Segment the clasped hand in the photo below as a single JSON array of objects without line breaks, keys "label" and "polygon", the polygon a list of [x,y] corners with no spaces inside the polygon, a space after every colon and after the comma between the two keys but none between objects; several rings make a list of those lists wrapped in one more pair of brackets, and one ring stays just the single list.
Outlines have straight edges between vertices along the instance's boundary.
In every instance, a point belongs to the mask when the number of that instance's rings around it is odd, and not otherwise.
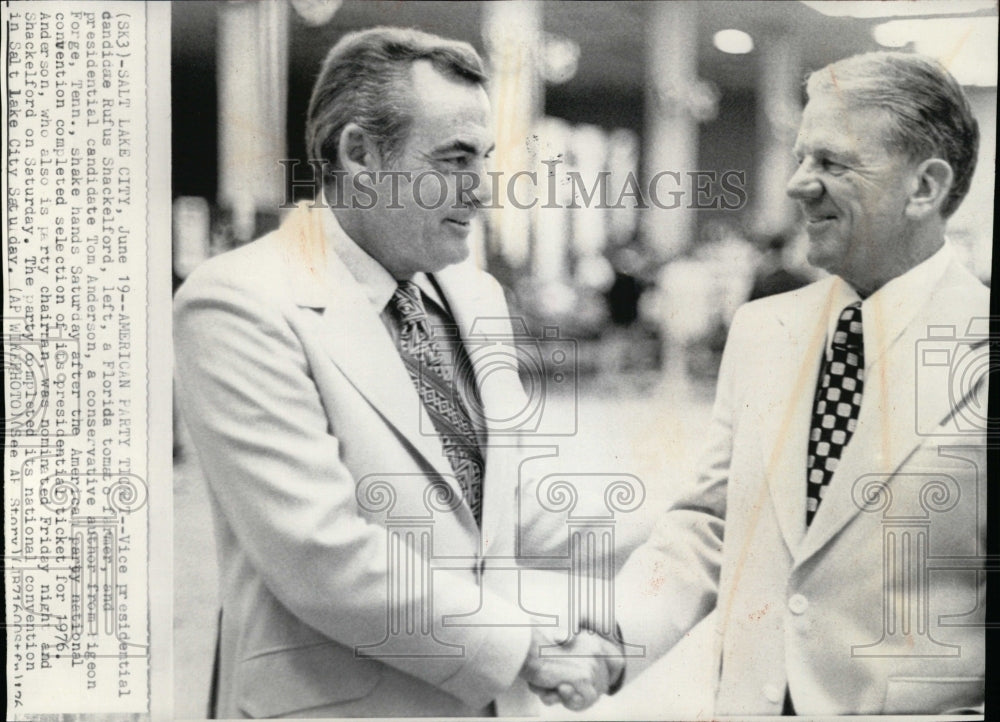
[{"label": "clasped hand", "polygon": [[623,671],[625,662],[621,649],[617,643],[589,630],[584,630],[561,643],[538,627],[533,628],[531,650],[521,670],[521,676],[528,682],[529,688],[539,696],[545,704],[550,705],[560,701],[568,710],[581,711],[591,706],[616,683]]}]

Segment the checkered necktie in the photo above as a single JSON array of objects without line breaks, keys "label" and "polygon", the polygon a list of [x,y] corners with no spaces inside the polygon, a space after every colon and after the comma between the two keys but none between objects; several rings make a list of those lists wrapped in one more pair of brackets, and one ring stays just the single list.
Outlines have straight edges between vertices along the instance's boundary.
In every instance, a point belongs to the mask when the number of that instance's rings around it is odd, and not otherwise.
[{"label": "checkered necktie", "polygon": [[419,287],[411,281],[401,281],[389,304],[393,316],[399,330],[398,341],[399,353],[439,436],[444,450],[465,497],[478,524],[481,518],[482,480],[484,461],[478,442],[476,431],[467,408],[457,390],[453,364],[444,359],[442,350],[431,334]]},{"label": "checkered necktie", "polygon": [[806,523],[811,524],[841,456],[856,427],[864,386],[864,357],[861,303],[857,302],[846,307],[840,314],[832,342],[826,353],[819,384],[816,391],[808,449],[807,472],[807,500]]}]

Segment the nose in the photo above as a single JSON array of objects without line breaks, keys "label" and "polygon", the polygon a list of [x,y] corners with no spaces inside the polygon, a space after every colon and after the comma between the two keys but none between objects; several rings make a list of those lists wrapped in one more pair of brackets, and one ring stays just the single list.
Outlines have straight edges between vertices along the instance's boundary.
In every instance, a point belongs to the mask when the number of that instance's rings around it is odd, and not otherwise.
[{"label": "nose", "polygon": [[786,190],[787,195],[796,200],[806,200],[818,198],[823,192],[822,184],[817,177],[811,160],[807,160],[801,162],[787,183]]},{"label": "nose", "polygon": [[493,201],[492,182],[492,177],[488,174],[486,163],[480,162],[473,172],[475,173],[475,183],[467,194],[468,202],[478,208],[491,206]]}]

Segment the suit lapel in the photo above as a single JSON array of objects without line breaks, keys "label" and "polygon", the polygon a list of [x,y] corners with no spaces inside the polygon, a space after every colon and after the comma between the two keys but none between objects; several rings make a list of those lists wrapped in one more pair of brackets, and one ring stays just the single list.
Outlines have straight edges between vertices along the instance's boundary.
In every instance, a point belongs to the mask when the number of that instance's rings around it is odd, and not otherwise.
[{"label": "suit lapel", "polygon": [[427,464],[442,477],[460,495],[460,491],[438,437],[388,331],[358,282],[328,244],[323,231],[320,212],[301,207],[293,213],[282,227],[285,255],[296,300],[300,306],[311,308],[321,313],[323,344],[330,357],[354,386]]},{"label": "suit lapel", "polygon": [[816,381],[824,348],[828,310],[834,296],[835,279],[808,290],[789,311],[778,317],[784,343],[780,352],[773,355],[774,365],[765,370],[761,423],[761,449],[765,456],[765,477],[783,536],[791,553],[798,548],[805,532],[805,481],[808,438]]},{"label": "suit lapel", "polygon": [[502,430],[512,431],[503,427],[503,421],[510,416],[503,413],[514,404],[519,410],[523,393],[516,367],[510,321],[506,307],[498,295],[499,291],[483,285],[480,273],[464,264],[457,264],[434,275],[446,297],[459,330],[460,336],[471,362],[476,383],[482,397],[484,418],[488,433],[493,436]]},{"label": "suit lapel", "polygon": [[971,318],[986,312],[986,308],[977,308],[963,281],[963,269],[953,262],[941,283],[905,327],[882,345],[882,355],[868,368],[861,411],[856,430],[842,457],[822,503],[796,556],[796,563],[800,564],[820,549],[863,509],[863,501],[857,497],[856,482],[867,475],[891,476],[927,437],[919,425],[936,426],[965,404],[976,389],[966,389],[956,398],[946,373],[931,380],[939,383],[927,383],[927,375],[939,370],[924,366],[920,354],[931,326],[954,330],[956,341],[943,344],[957,359],[980,343],[988,341],[985,337],[969,343],[962,341]]},{"label": "suit lapel", "polygon": [[[350,305],[332,304],[323,310],[323,322],[328,336],[324,343],[331,358],[356,388],[424,459],[459,491],[433,423],[418,395],[410,377],[387,330],[365,296],[359,292]],[[357,310],[344,313],[344,308]]]},{"label": "suit lapel", "polygon": [[514,509],[513,485],[518,481],[511,476],[503,459],[517,443],[503,422],[514,417],[527,403],[517,370],[509,315],[500,291],[469,263],[452,265],[434,275],[446,298],[471,363],[483,406],[483,420],[486,426],[487,441],[482,453],[487,463],[484,476],[482,534],[485,548],[494,538]]}]

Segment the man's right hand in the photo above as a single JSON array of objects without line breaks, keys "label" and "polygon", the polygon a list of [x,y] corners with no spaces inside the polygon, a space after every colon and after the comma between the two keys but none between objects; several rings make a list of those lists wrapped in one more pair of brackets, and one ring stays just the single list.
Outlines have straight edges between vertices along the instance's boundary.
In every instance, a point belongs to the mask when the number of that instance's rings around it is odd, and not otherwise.
[{"label": "man's right hand", "polygon": [[[601,695],[607,693],[623,672],[625,661],[619,645],[589,630],[584,630],[567,640],[561,642],[538,626],[532,629],[532,641],[528,656],[521,670],[520,674],[546,705],[561,702],[568,710],[581,711],[593,705]],[[547,648],[545,656],[541,656],[543,648]]]}]

